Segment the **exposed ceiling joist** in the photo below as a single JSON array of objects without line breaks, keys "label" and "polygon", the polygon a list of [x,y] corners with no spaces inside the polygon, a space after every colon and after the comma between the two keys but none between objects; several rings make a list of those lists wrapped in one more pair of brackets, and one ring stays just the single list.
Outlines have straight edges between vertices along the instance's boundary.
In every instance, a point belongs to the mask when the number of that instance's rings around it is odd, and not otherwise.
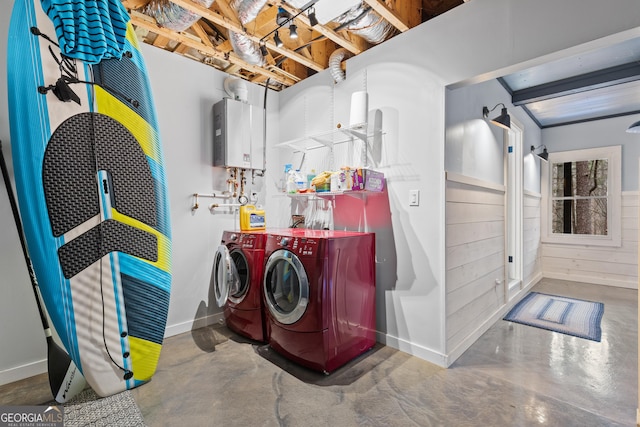
[{"label": "exposed ceiling joist", "polygon": [[262,74],[286,86],[290,86],[296,83],[296,80],[280,75],[261,67],[250,64],[237,57],[233,52],[227,53],[222,52],[188,36],[183,33],[179,33],[169,29],[158,26],[155,22],[151,22],[152,19],[142,14],[132,11],[131,16],[132,24],[173,40],[200,51],[209,56],[225,60],[229,60],[231,56],[234,63],[241,65],[245,69],[253,73]]},{"label": "exposed ceiling joist", "polygon": [[202,42],[210,47],[214,47],[213,43],[209,40],[208,34],[206,32],[198,22],[196,22],[191,28],[200,38]]},{"label": "exposed ceiling joist", "polygon": [[382,2],[383,1],[377,0],[364,0],[364,3],[368,4],[376,12],[401,32],[405,32],[409,29],[408,25]]},{"label": "exposed ceiling joist", "polygon": [[216,24],[235,32],[244,34],[255,43],[262,43],[271,50],[294,60],[316,71],[320,71],[326,68],[322,65],[317,63],[289,49],[283,47],[279,47],[270,40],[261,40],[261,36],[253,34],[247,31],[240,25],[234,22],[228,18],[214,12],[190,0],[170,0],[170,1],[187,10],[205,18]]},{"label": "exposed ceiling joist", "polygon": [[[256,5],[265,5],[258,11],[254,11],[257,15],[253,21],[242,24],[236,8],[238,0],[215,0],[208,8],[193,0],[120,0],[132,16],[137,35],[144,42],[192,59],[245,79],[279,90],[292,85],[328,67],[329,58],[336,49],[343,48],[356,55],[385,40],[367,41],[368,29],[380,25],[386,28],[392,26],[403,32],[424,22],[424,4],[434,5],[447,3],[452,8],[454,1],[461,4],[463,0],[367,0],[351,1],[348,5],[341,0],[310,0],[305,1],[267,0]],[[308,7],[319,11],[317,2],[323,2],[331,8],[331,1],[338,15],[340,8],[346,9],[356,3],[362,12],[350,22],[326,21],[331,16],[324,16],[322,23],[311,26]],[[230,32],[245,35],[246,41],[234,48],[229,38]],[[290,20],[277,22],[278,8],[282,8],[290,15]],[[289,23],[296,23],[299,37],[291,37]],[[272,35],[282,27],[279,36],[283,44],[277,47]],[[398,31],[389,31],[381,39],[393,37]],[[197,21],[186,29],[184,23]],[[358,20],[373,18],[364,24]],[[175,31],[170,28],[178,28],[183,30]],[[265,61],[260,61],[260,52]]]},{"label": "exposed ceiling joist", "polygon": [[231,21],[238,25],[241,25],[235,10],[230,6],[229,0],[215,0],[214,4],[215,4],[224,16]]}]

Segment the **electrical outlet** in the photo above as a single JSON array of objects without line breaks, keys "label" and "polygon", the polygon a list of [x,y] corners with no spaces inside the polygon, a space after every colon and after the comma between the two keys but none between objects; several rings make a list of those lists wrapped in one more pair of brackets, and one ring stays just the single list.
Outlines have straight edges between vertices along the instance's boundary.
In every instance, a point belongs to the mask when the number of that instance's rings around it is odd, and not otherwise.
[{"label": "electrical outlet", "polygon": [[409,206],[419,206],[419,190],[410,190],[409,193]]}]

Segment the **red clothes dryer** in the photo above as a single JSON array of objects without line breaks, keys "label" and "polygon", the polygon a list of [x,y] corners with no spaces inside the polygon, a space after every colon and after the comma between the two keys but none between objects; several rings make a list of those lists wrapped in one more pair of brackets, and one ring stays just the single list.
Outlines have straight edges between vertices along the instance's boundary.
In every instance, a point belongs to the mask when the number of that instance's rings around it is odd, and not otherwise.
[{"label": "red clothes dryer", "polygon": [[373,233],[295,229],[269,234],[265,248],[265,265],[263,287],[267,331],[270,346],[276,351],[293,361],[312,369],[329,373],[373,347],[375,342],[375,242]]},{"label": "red clothes dryer", "polygon": [[224,308],[224,315],[227,326],[232,330],[255,341],[266,342],[267,338],[262,295],[262,286],[264,267],[265,244],[267,236],[264,232],[241,232],[225,231],[214,258],[214,266],[213,279],[216,302],[220,308]]}]

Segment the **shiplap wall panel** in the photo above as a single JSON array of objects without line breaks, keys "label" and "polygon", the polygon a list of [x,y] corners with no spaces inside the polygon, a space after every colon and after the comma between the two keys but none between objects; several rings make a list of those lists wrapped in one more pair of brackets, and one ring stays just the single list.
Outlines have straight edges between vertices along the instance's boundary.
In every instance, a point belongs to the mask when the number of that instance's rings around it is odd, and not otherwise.
[{"label": "shiplap wall panel", "polygon": [[446,276],[447,286],[447,292],[450,293],[474,281],[483,276],[500,268],[504,268],[504,251],[499,251],[471,262],[447,270]]},{"label": "shiplap wall panel", "polygon": [[542,264],[544,276],[547,277],[638,289],[638,192],[622,192],[622,238],[621,247],[607,247],[553,244],[547,243],[542,244]]},{"label": "shiplap wall panel", "polygon": [[504,235],[504,221],[492,221],[450,224],[446,225],[446,230],[447,246],[451,247],[467,243],[496,237],[500,237]]},{"label": "shiplap wall panel", "polygon": [[499,267],[483,275],[477,279],[447,294],[446,305],[447,313],[454,313],[461,309],[473,301],[481,297],[490,291],[494,291],[497,286],[501,291],[503,289],[501,284],[496,284],[496,279],[502,280],[504,269],[503,265],[500,265]]},{"label": "shiplap wall panel", "polygon": [[469,264],[489,254],[501,252],[504,252],[504,235],[497,237],[471,242],[451,247],[446,247],[446,263],[447,269],[452,269],[464,265]]},{"label": "shiplap wall panel", "polygon": [[468,336],[489,319],[505,304],[504,295],[504,290],[500,287],[494,287],[493,291],[488,292],[477,298],[452,315],[447,317],[447,347],[449,351],[455,350]]},{"label": "shiplap wall panel", "polygon": [[451,350],[460,344],[479,327],[485,323],[504,303],[504,285],[496,285],[496,279],[504,281],[505,237],[505,222],[504,191],[503,187],[466,177],[455,176],[452,180],[448,174],[446,193],[446,323],[447,349]]}]

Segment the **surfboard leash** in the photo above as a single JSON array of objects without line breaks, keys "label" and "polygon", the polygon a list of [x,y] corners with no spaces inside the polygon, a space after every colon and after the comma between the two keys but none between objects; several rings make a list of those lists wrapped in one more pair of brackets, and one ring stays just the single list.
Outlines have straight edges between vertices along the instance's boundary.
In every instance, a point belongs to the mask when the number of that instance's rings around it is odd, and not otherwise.
[{"label": "surfboard leash", "polygon": [[[50,45],[48,50],[60,69],[61,77],[52,85],[38,87],[38,93],[45,95],[51,90],[60,101],[67,102],[73,101],[81,105],[80,97],[70,88],[70,84],[83,84],[100,87],[115,96],[120,97],[135,108],[139,107],[139,101],[131,98],[119,91],[107,85],[93,81],[78,80],[75,59],[67,56],[60,52],[60,58],[56,55]],[[59,45],[48,36],[40,31],[37,27],[31,27],[31,34],[42,37],[49,42],[59,48]],[[123,55],[128,58],[132,58],[132,52],[126,51]]]}]

